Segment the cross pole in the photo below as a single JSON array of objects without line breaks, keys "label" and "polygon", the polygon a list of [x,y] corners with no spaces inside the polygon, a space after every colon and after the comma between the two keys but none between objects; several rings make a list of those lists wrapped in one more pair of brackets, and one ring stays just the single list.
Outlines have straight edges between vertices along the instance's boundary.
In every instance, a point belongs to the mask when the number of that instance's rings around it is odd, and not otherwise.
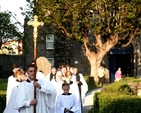
[{"label": "cross pole", "polygon": [[[43,26],[45,24],[43,22],[39,22],[38,20],[38,16],[35,15],[33,21],[30,22],[29,20],[27,24],[30,26],[30,25],[33,26],[34,30],[33,28],[33,36],[34,40],[33,38],[34,44],[34,60],[35,66],[34,69],[35,67],[34,74],[34,83],[36,80],[36,73],[37,69],[36,62],[36,48],[37,42],[38,28],[39,26]],[[34,99],[36,99],[36,89],[34,86]],[[34,107],[34,113],[36,113],[36,104]]]}]

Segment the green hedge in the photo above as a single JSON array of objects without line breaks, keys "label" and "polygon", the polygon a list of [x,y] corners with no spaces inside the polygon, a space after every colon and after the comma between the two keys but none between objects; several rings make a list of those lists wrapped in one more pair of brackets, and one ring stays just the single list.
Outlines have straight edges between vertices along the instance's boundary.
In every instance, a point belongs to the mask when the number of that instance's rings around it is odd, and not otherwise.
[{"label": "green hedge", "polygon": [[103,92],[105,93],[95,93],[94,99],[94,103],[93,108],[87,113],[140,113],[141,109],[141,98],[138,97],[134,95],[123,95],[125,94],[121,95],[123,94],[118,95],[115,93],[107,93]]},{"label": "green hedge", "polygon": [[94,102],[92,108],[87,112],[90,113],[140,113],[141,111],[141,98],[137,96],[136,95],[135,91],[132,90],[128,85],[129,82],[134,83],[134,82],[137,83],[141,82],[141,79],[131,77],[127,77],[125,78],[120,80],[120,81],[112,83],[106,86],[104,86],[101,92],[96,92],[94,95]]},{"label": "green hedge", "polygon": [[6,96],[7,82],[7,78],[4,78],[0,79],[0,113],[3,113],[4,108],[5,110],[6,104]]},{"label": "green hedge", "polygon": [[133,95],[134,93],[134,91],[128,86],[127,82],[123,81],[119,81],[119,82],[112,83],[108,85],[103,87],[102,91],[104,92],[111,93],[123,94],[127,94],[128,96],[128,94]]},{"label": "green hedge", "polygon": [[1,79],[0,80],[0,96],[2,94],[6,94],[7,84],[7,79],[3,79],[5,78]]},{"label": "green hedge", "polygon": [[90,76],[84,76],[85,79],[87,84],[88,84],[88,91],[92,90],[92,89],[96,88],[96,83],[95,85],[94,77]]},{"label": "green hedge", "polygon": [[6,106],[6,95],[5,94],[1,94],[0,97],[0,113],[4,113],[3,112]]}]

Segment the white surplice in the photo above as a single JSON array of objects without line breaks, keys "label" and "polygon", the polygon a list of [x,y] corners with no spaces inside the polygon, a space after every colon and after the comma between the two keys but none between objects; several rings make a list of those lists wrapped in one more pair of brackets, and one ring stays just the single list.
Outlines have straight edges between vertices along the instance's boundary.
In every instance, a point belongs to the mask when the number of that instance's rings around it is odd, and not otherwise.
[{"label": "white surplice", "polygon": [[[40,85],[41,83],[41,89],[37,88],[36,89],[36,97],[37,101],[36,108],[36,113],[54,113],[54,106],[56,95],[56,91],[53,85],[50,83],[42,79],[40,79],[37,81]],[[25,81],[21,83],[18,87],[15,103],[14,108],[19,110],[19,113],[33,113],[33,106],[30,105],[30,101],[33,100],[34,95],[34,91],[33,82],[29,82]]]},{"label": "white surplice", "polygon": [[[57,99],[56,106],[56,113],[64,113],[64,109],[66,108],[69,109],[74,113],[81,113],[79,111],[80,107],[79,109],[79,104],[75,95],[71,94],[72,95],[59,95]],[[68,113],[70,112],[65,112]]]},{"label": "white surplice", "polygon": [[3,112],[4,113],[19,113],[19,111],[15,109],[14,108],[14,103],[16,98],[17,88],[19,87],[15,87],[12,89],[12,93],[11,94],[7,105]]},{"label": "white surplice", "polygon": [[36,74],[36,78],[39,79],[44,79],[44,74],[41,72],[37,70]]},{"label": "white surplice", "polygon": [[78,86],[76,82],[71,81],[69,84],[70,86],[69,92],[75,95],[78,101],[80,101],[80,96]]},{"label": "white surplice", "polygon": [[51,82],[54,78],[55,80],[55,76],[54,74],[52,80],[50,80],[51,73],[49,74],[47,74],[45,78],[46,81]]},{"label": "white surplice", "polygon": [[21,83],[15,80],[17,80],[17,78],[15,78],[12,74],[9,78],[8,76],[7,90],[6,95],[6,106],[8,104],[11,93],[13,88],[19,85]]},{"label": "white surplice", "polygon": [[65,82],[61,81],[57,82],[54,78],[53,80],[52,78],[51,83],[55,88],[57,93],[56,99],[57,97],[57,96],[63,93],[62,86],[62,84]]},{"label": "white surplice", "polygon": [[[50,83],[55,87],[57,93],[56,97],[55,102],[56,103],[58,96],[62,94],[63,93],[62,86],[62,84],[65,82],[61,81],[58,82],[54,79],[52,79]],[[55,111],[54,113],[56,113],[56,108]]]},{"label": "white surplice", "polygon": [[[81,106],[80,95],[77,83],[72,81],[71,80],[69,84],[70,86],[69,92],[75,95],[79,104],[79,106]],[[79,107],[80,108],[79,113],[81,113],[81,108]]]},{"label": "white surplice", "polygon": [[80,73],[79,73],[81,84],[82,82],[81,89],[81,96],[82,102],[83,104],[85,100],[85,96],[88,90],[88,86],[85,80],[83,75]]},{"label": "white surplice", "polygon": [[76,82],[76,77],[73,73],[72,75],[72,79],[70,79],[74,82]]}]

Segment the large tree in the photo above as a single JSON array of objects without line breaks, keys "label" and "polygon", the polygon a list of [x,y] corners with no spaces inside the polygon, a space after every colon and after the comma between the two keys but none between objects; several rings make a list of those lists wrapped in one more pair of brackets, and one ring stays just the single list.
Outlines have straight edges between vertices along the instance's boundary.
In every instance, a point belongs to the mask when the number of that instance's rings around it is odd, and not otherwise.
[{"label": "large tree", "polygon": [[123,47],[124,47],[130,44],[140,31],[140,25],[141,5],[141,1],[139,0],[38,0],[36,3],[36,14],[38,14],[39,18],[43,20],[45,24],[51,25],[53,26],[55,31],[59,31],[63,33],[66,37],[67,38],[76,39],[83,42],[85,49],[85,54],[87,57],[90,63],[91,69],[90,75],[95,77],[94,78],[96,82],[98,79],[97,74],[97,70],[101,64],[101,62],[104,57],[111,48],[118,44],[119,45]]}]

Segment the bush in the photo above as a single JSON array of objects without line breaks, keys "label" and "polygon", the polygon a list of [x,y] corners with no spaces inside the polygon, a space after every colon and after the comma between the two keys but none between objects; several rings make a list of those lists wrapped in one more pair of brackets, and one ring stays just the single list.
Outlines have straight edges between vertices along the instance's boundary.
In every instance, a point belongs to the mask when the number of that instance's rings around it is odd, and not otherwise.
[{"label": "bush", "polygon": [[96,100],[94,104],[94,105],[93,109],[94,113],[140,113],[141,109],[141,99],[138,97],[134,95],[130,96],[132,95],[123,95],[125,94],[121,95],[122,94],[118,95],[114,93],[101,93],[97,94],[95,97],[94,95],[94,100]]},{"label": "bush", "polygon": [[85,79],[87,84],[88,84],[88,91],[92,90],[92,89],[96,88],[96,83],[95,85],[94,77],[90,76],[84,76]]},{"label": "bush", "polygon": [[2,91],[2,93],[5,92],[6,92],[7,86],[7,79],[0,79],[0,95]]},{"label": "bush", "polygon": [[129,86],[127,83],[127,81],[124,81],[120,80],[122,81],[112,83],[108,85],[103,87],[102,91],[104,92],[111,93],[124,94],[128,94],[133,95],[134,93],[134,92]]},{"label": "bush", "polygon": [[6,95],[5,94],[1,94],[0,97],[0,113],[4,113],[3,112],[6,106]]},{"label": "bush", "polygon": [[94,96],[94,103],[92,107],[88,112],[89,113],[140,113],[141,109],[141,98],[135,95],[134,91],[129,87],[128,83],[135,83],[139,84],[139,83],[141,80],[141,79],[131,77],[127,77],[125,78],[120,80],[120,81],[112,83],[106,86],[104,86],[101,92],[96,92]]}]

